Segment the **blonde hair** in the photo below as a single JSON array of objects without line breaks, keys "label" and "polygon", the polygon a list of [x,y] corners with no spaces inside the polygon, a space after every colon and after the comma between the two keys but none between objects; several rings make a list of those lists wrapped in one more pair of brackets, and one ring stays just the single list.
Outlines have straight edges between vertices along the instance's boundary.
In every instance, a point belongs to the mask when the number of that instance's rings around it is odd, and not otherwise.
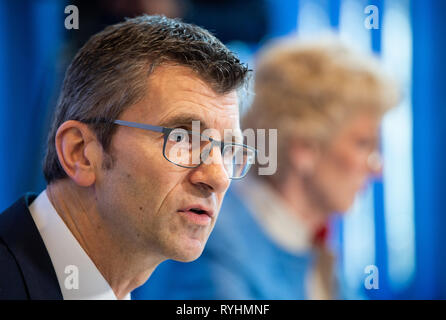
[{"label": "blonde hair", "polygon": [[[268,46],[260,52],[257,61],[255,80],[255,96],[251,107],[246,113],[243,123],[244,128],[263,129],[274,128],[278,129],[278,158],[285,158],[282,148],[294,137],[322,143],[327,142],[351,115],[367,111],[380,116],[399,101],[399,93],[394,82],[384,74],[375,58],[356,52],[335,38],[326,39],[315,42],[302,42],[291,37]],[[279,168],[283,165],[279,162]]]}]

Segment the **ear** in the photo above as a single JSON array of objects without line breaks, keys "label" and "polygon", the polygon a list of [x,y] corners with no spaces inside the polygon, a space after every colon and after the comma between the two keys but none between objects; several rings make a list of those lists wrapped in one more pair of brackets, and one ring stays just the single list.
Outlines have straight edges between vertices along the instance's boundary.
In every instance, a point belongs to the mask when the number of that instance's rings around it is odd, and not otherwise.
[{"label": "ear", "polygon": [[86,124],[84,124],[78,121],[70,120],[63,123],[58,129],[56,135],[55,142],[58,158],[61,165],[68,176],[77,184],[84,187],[90,186],[96,181],[96,174],[95,170],[97,166],[97,156],[101,150],[95,135]]},{"label": "ear", "polygon": [[301,176],[311,176],[314,172],[319,155],[319,150],[316,145],[316,144],[306,140],[296,139],[290,143],[289,156],[289,160],[291,165],[297,173]]}]

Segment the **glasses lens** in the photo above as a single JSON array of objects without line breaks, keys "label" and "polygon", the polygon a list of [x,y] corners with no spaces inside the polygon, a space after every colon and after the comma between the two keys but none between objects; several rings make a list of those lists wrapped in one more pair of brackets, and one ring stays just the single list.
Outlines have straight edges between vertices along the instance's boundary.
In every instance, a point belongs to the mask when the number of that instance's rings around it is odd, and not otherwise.
[{"label": "glasses lens", "polygon": [[[193,163],[193,143],[192,135],[185,129],[178,128],[171,131],[167,138],[165,146],[164,154],[168,160],[178,165],[186,167],[193,167],[197,165]],[[198,157],[199,155],[199,145],[198,143]]]},{"label": "glasses lens", "polygon": [[235,179],[245,176],[248,171],[250,167],[254,162],[255,158],[255,152],[251,149],[241,145],[225,145],[223,152],[223,161],[225,168],[228,173],[229,177]]},{"label": "glasses lens", "polygon": [[[221,161],[219,156],[214,160],[212,149],[214,145],[210,140],[202,141],[200,134],[194,135],[184,129],[178,128],[171,131],[166,140],[164,152],[165,157],[174,164],[184,167],[193,168],[199,166],[201,162],[209,163],[215,160]],[[233,144],[229,144],[224,146],[222,154],[222,158],[224,166],[229,178],[236,179],[245,176],[255,159],[255,151],[242,145]]]}]

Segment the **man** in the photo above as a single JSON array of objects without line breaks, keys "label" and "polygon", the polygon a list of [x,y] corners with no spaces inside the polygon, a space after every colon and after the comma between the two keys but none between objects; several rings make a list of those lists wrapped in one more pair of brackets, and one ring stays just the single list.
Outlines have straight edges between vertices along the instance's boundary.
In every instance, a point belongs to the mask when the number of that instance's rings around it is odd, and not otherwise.
[{"label": "man", "polygon": [[[230,150],[239,150],[243,155],[253,151],[242,144],[220,143],[225,130],[231,129],[236,138],[240,138],[238,89],[244,84],[248,70],[225,46],[208,32],[196,26],[159,16],[141,16],[110,27],[92,37],[77,54],[67,71],[49,137],[44,172],[48,185],[40,195],[28,194],[0,215],[0,299],[129,299],[131,291],[145,282],[159,263],[167,259],[190,261],[200,256],[217,218],[221,203],[232,178],[240,178],[250,165],[244,157],[235,166]],[[200,121],[200,129],[212,128],[213,135],[202,135],[191,126],[193,120]],[[194,154],[193,136],[199,136],[198,158]]]},{"label": "man", "polygon": [[[380,172],[378,149],[379,124],[383,114],[397,102],[397,92],[391,81],[382,75],[374,59],[362,56],[336,40],[308,42],[303,43],[293,38],[268,47],[261,52],[257,62],[255,82],[255,99],[243,122],[246,129],[277,129],[277,172],[273,175],[257,175],[258,170],[252,170],[249,178],[233,185],[227,195],[221,211],[221,217],[202,256],[192,263],[168,261],[159,267],[146,284],[136,290],[134,297],[150,299],[331,299],[340,297],[334,278],[334,258],[327,243],[327,226],[334,213],[345,212],[352,204],[356,194],[370,178]],[[170,274],[183,274],[180,279],[171,279]],[[270,144],[269,151],[276,147]]]}]

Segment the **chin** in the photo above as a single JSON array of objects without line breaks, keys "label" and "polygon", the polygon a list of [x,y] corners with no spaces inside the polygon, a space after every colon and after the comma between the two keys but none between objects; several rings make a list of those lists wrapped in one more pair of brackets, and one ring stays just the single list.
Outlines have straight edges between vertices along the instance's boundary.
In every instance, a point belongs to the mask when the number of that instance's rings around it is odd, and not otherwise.
[{"label": "chin", "polygon": [[201,255],[204,249],[204,245],[201,241],[197,240],[190,241],[191,240],[183,242],[181,246],[176,248],[175,252],[171,255],[170,259],[182,262],[191,262],[199,258]]},{"label": "chin", "polygon": [[330,214],[340,214],[342,215],[348,212],[348,211],[352,206],[354,202],[355,197],[348,197],[346,196],[342,197],[338,196],[337,198],[331,198],[331,201],[327,202],[327,208],[326,212],[330,212]]},{"label": "chin", "polygon": [[192,257],[191,256],[185,257],[181,257],[178,259],[173,259],[180,262],[186,262],[184,263],[192,262],[199,258],[202,255],[200,254]]},{"label": "chin", "polygon": [[354,202],[354,198],[352,199],[350,199],[344,202],[339,204],[337,209],[336,212],[342,214],[342,215],[348,212],[348,210],[352,207]]},{"label": "chin", "polygon": [[198,253],[190,253],[190,252],[183,254],[179,254],[172,258],[170,259],[175,260],[181,262],[191,262],[197,259],[201,256],[202,252],[202,250]]}]

